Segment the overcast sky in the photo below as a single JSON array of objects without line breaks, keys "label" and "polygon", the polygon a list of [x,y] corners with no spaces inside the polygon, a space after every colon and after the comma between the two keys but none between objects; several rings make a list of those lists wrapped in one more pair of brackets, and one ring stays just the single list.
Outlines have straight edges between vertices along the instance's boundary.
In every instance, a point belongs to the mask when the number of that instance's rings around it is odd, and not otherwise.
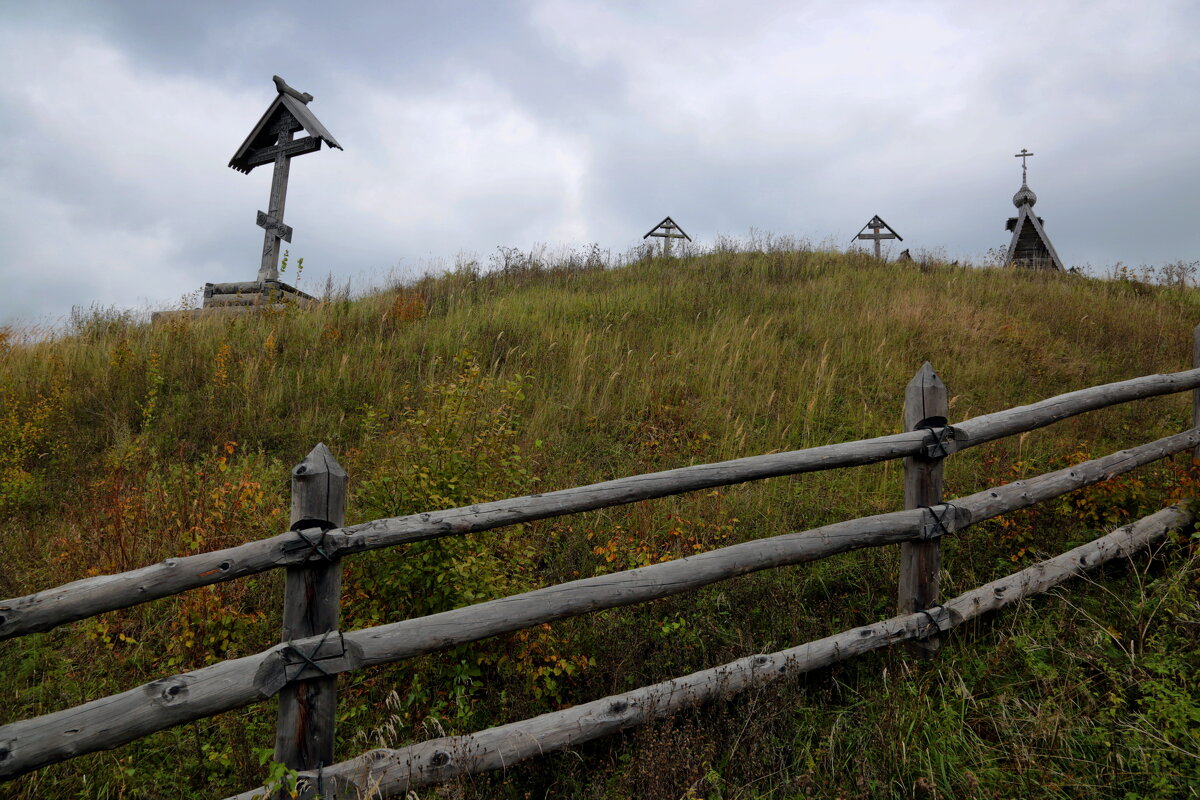
[{"label": "overcast sky", "polygon": [[76,306],[168,307],[205,283],[254,279],[262,240],[255,213],[266,208],[272,168],[236,173],[226,163],[275,95],[273,73],[316,97],[309,107],[344,146],[293,160],[285,221],[296,229],[290,251],[306,260],[303,288],[318,289],[326,274],[355,285],[451,265],[460,253],[486,260],[498,247],[583,246],[593,242],[620,254],[668,214],[701,244],[755,230],[845,245],[874,213],[883,217],[914,248],[977,261],[1009,241],[1004,226],[1020,183],[1019,149],[1033,150],[1028,175],[1049,235],[1066,265],[1158,264],[1200,258],[1198,131],[1200,127],[1200,6],[1192,2],[727,2],[536,0],[519,2],[225,3],[0,1],[0,323],[54,323]]}]

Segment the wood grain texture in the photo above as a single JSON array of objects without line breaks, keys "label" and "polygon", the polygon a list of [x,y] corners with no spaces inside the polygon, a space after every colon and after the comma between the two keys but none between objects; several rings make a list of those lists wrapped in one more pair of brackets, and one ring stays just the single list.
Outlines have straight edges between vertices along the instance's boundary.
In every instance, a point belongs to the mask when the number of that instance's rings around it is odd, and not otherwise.
[{"label": "wood grain texture", "polygon": [[239,294],[213,295],[205,300],[205,308],[229,308],[261,306],[277,302],[273,295],[263,294]]},{"label": "wood grain texture", "polygon": [[[313,637],[293,643],[304,650],[325,643],[329,650],[321,665],[330,675],[413,657],[557,619],[663,597],[766,568],[801,563],[851,549],[942,535],[930,516],[937,513],[950,533],[982,520],[1058,496],[1200,444],[1200,428],[1044,475],[977,493],[930,510],[906,510],[831,525],[809,531],[752,541],[662,564],[567,583],[420,618],[339,634],[341,640]],[[290,679],[319,675],[312,669],[296,674],[285,644],[264,652],[156,681],[123,693],[36,718],[0,726],[0,778],[9,778],[77,755],[115,747],[159,730],[226,711],[272,696]]]},{"label": "wood grain texture", "polygon": [[[333,800],[357,800],[364,797],[392,797],[465,775],[505,768],[512,764],[619,732],[721,698],[730,697],[748,688],[764,686],[782,678],[815,670],[897,642],[909,641],[952,628],[981,615],[1045,591],[1113,559],[1131,557],[1163,538],[1168,531],[1190,523],[1194,515],[1181,507],[1170,507],[1082,546],[971,591],[928,611],[903,615],[770,654],[755,655],[690,675],[469,735],[447,737],[395,749],[376,749],[323,770],[324,797]],[[264,795],[263,787],[240,794],[227,800],[250,800]],[[301,775],[303,789],[310,792],[318,776],[312,773]]]},{"label": "wood grain texture", "polygon": [[[905,542],[900,545],[900,560],[897,613],[910,614],[930,607],[938,603],[941,560],[941,543],[938,537],[923,541]],[[948,413],[948,389],[927,360],[906,387],[904,409],[904,429],[910,431],[924,427],[940,427],[946,425]],[[942,501],[944,457],[933,458],[924,455],[905,457],[904,462],[904,500],[906,509],[938,506]],[[934,635],[908,643],[908,653],[918,657],[931,657],[940,647],[940,637]]]},{"label": "wood grain texture", "polygon": [[[337,675],[312,678],[287,685],[280,691],[274,760],[296,770],[313,769],[333,762],[337,693]],[[286,644],[338,630],[342,577],[341,558],[334,556],[328,560],[319,560],[286,569],[282,640]],[[347,474],[326,446],[320,442],[292,472],[292,497],[291,520],[293,525],[305,519],[326,521],[337,527],[344,523],[346,500]],[[310,535],[311,539],[319,545],[319,536]]]},{"label": "wood grain texture", "polygon": [[249,293],[259,293],[265,290],[265,283],[258,281],[241,281],[239,282],[211,283],[206,284],[205,289],[205,295],[211,295]]},{"label": "wood grain texture", "polygon": [[[755,480],[873,463],[918,454],[932,437],[915,431],[872,439],[669,470],[552,492],[453,509],[371,521],[328,534],[330,551],[343,555],[445,536],[484,531],[509,525]],[[289,533],[223,550],[173,559],[126,573],[89,578],[21,597],[0,601],[0,640],[56,627],[61,624],[227,580],[305,562],[304,553],[286,547],[296,537]],[[975,418],[955,425],[960,437],[952,447],[959,450],[1016,433],[1041,427],[1074,415],[1128,401],[1200,388],[1200,368],[1183,372],[1149,376],[1077,391],[1029,405]]]}]

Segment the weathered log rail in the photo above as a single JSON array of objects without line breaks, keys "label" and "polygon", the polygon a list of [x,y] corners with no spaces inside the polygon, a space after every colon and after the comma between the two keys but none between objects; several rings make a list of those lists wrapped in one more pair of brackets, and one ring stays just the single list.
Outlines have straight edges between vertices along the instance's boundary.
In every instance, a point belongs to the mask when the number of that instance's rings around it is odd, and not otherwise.
[{"label": "weathered log rail", "polygon": [[[938,438],[932,430],[917,430],[898,434],[783,453],[762,455],[617,479],[591,485],[453,509],[378,520],[328,531],[322,548],[331,555],[341,556],[445,536],[459,535],[710,488],[815,471],[863,465],[925,454]],[[59,625],[233,579],[305,563],[312,556],[308,547],[291,532],[229,548],[169,560],[125,573],[87,578],[26,596],[0,601],[0,640],[52,628]],[[974,418],[954,425],[952,440],[944,443],[947,454],[1015,434],[1044,427],[1069,417],[1129,401],[1200,389],[1200,368],[1175,373],[1147,376],[1066,393],[1040,402]]]},{"label": "weathered log rail", "polygon": [[[805,531],[750,541],[664,563],[570,582],[440,613],[349,632],[334,637],[314,636],[139,686],[133,690],[0,728],[0,750],[8,753],[0,762],[0,778],[17,774],[84,753],[115,747],[160,730],[268,699],[291,681],[314,678],[407,659],[571,616],[662,598],[756,571],[807,562],[860,548],[934,539],[986,519],[1040,502],[1124,473],[1165,456],[1200,445],[1200,429],[1193,430],[1034,478],[979,492],[938,507],[891,512]],[[290,656],[304,652],[312,662]]]},{"label": "weathered log rail", "polygon": [[[944,632],[987,613],[1056,587],[1069,579],[1119,557],[1128,558],[1162,540],[1168,531],[1193,523],[1194,513],[1173,505],[1082,546],[965,593],[930,610],[903,615],[845,631],[775,653],[754,655],[717,667],[551,713],[467,735],[439,738],[397,749],[380,748],[316,771],[299,774],[300,785],[314,786],[322,780],[325,800],[357,800],[364,797],[392,797],[469,774],[505,768],[519,762],[626,730],[714,700],[730,697],[751,688],[759,688],[787,676],[810,672],[883,647]],[[226,800],[251,800],[264,797],[265,786],[236,795]]]},{"label": "weathered log rail", "polygon": [[[924,641],[922,654],[931,655],[933,636],[985,611],[1060,582],[1084,567],[1161,536],[1168,526],[1191,522],[1190,511],[1170,508],[1129,527],[1129,543],[1115,533],[942,605],[936,603],[940,537],[989,518],[1065,494],[1186,449],[1200,452],[1200,427],[1064,469],[941,503],[940,463],[953,452],[1130,400],[1194,390],[1194,420],[1200,422],[1200,369],[1144,377],[1085,389],[949,426],[945,417],[945,389],[927,363],[907,391],[905,434],[690,467],[462,508],[337,527],[341,512],[329,498],[295,494],[301,466],[294,473],[293,532],[219,551],[176,559],[122,574],[91,578],[0,603],[0,640],[219,582],[278,568],[289,569],[284,643],[253,655],[170,677],[79,706],[0,726],[0,781],[82,754],[119,746],[154,732],[282,694],[276,758],[299,770],[324,766],[326,796],[357,797],[363,774],[397,792],[527,757],[533,750],[504,740],[512,733],[547,737],[531,746],[540,753],[641,723],[696,702],[828,663],[829,652],[851,655],[901,641]],[[908,547],[901,578],[899,617],[768,656],[761,655],[627,694],[472,735],[417,745],[330,766],[336,674],[412,657],[567,617],[669,596],[755,571],[810,561],[851,550],[892,544]],[[353,631],[336,631],[340,558],[350,554],[765,478],[872,463],[906,458],[906,510],[746,542],[662,564],[566,583],[424,617]],[[305,459],[341,470],[321,444]]]}]

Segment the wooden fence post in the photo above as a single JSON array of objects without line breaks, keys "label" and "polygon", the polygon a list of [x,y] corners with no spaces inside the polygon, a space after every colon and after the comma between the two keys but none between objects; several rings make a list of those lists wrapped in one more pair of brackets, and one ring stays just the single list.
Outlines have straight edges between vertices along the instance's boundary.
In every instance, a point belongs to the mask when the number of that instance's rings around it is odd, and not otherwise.
[{"label": "wooden fence post", "polygon": [[[1200,426],[1200,389],[1193,389],[1192,394],[1193,403],[1192,414],[1192,427]],[[1193,367],[1200,368],[1200,324],[1193,330]],[[1191,478],[1200,480],[1200,445],[1192,450],[1191,467]]]},{"label": "wooden fence post", "polygon": [[[900,615],[932,607],[938,603],[941,555],[940,540],[935,538],[929,541],[903,542],[901,546],[898,605]],[[907,386],[905,392],[904,423],[906,432],[923,425],[937,427],[947,424],[948,406],[947,389],[929,362],[925,362]],[[943,480],[943,458],[906,457],[904,461],[904,496],[906,509],[936,506],[942,502]],[[940,647],[940,638],[936,635],[910,643],[908,649],[911,654],[930,658]]]},{"label": "wooden fence post", "polygon": [[[295,770],[313,770],[333,763],[336,702],[336,676],[323,676],[293,683],[284,687],[279,694],[279,708],[274,759]],[[287,568],[286,574],[282,640],[287,642],[338,630],[342,572],[341,560],[335,556],[330,560],[313,561],[304,566]],[[347,475],[326,446],[320,442],[292,472],[292,497],[291,520],[293,525],[302,520],[321,520],[338,527],[344,523]],[[319,527],[314,521],[309,531]]]}]

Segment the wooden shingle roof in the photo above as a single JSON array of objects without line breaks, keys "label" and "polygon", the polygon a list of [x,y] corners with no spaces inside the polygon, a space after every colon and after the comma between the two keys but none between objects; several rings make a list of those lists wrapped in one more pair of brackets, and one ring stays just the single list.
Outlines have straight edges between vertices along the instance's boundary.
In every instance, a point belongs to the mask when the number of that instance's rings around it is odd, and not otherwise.
[{"label": "wooden shingle roof", "polygon": [[312,140],[312,147],[307,152],[318,150],[322,142],[331,148],[343,149],[324,125],[315,116],[304,102],[288,93],[281,92],[276,97],[229,162],[230,167],[246,174],[257,166],[273,162],[274,157],[265,160],[255,157],[255,152],[275,145],[277,136],[276,126],[287,114],[299,124],[294,130],[303,128]]}]

